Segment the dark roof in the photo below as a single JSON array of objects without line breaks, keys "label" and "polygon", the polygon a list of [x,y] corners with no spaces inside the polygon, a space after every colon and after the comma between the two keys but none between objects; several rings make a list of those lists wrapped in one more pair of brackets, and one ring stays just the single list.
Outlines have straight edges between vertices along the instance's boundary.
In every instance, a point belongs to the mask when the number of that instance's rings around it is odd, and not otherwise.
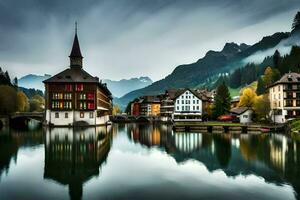
[{"label": "dark roof", "polygon": [[276,82],[270,86],[268,87],[276,86],[274,85],[285,83],[300,83],[300,75],[299,73],[289,72],[291,73],[287,73],[282,76],[281,79]]},{"label": "dark roof", "polygon": [[160,99],[159,96],[144,96],[140,98],[142,99],[141,103],[160,103]]},{"label": "dark roof", "polygon": [[74,39],[72,49],[69,57],[73,57],[72,58],[76,57],[83,58],[82,54],[81,53],[80,47],[77,35],[77,34],[76,32]]},{"label": "dark roof", "polygon": [[231,113],[240,115],[241,114],[242,114],[248,110],[253,110],[251,108],[247,107],[236,107],[238,108],[234,108],[230,110]]},{"label": "dark roof", "polygon": [[194,90],[190,89],[186,88],[188,89],[178,89],[173,99],[176,99],[177,98],[184,93],[184,92],[189,91],[193,94],[200,99],[204,101],[208,101],[212,98],[211,97],[210,95],[211,93],[205,90]]}]

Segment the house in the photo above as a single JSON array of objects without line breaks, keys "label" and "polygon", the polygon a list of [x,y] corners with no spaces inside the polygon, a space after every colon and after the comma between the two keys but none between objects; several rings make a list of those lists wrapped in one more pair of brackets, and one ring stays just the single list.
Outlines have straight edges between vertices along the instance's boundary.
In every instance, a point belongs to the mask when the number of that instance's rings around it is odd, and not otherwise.
[{"label": "house", "polygon": [[237,107],[230,110],[230,112],[234,115],[236,115],[239,120],[239,122],[244,124],[245,123],[250,123],[252,122],[253,112],[252,108],[246,107]]},{"label": "house", "polygon": [[160,114],[160,100],[158,96],[143,96],[142,98],[141,96],[140,107],[140,115],[145,116],[159,116]]},{"label": "house", "polygon": [[112,96],[106,85],[100,82],[99,78],[91,75],[83,69],[83,59],[80,48],[77,33],[76,31],[70,57],[70,65],[68,68],[61,72],[44,81],[45,87],[45,124],[55,126],[66,126],[89,125],[105,125],[109,120],[109,115],[111,115],[112,109]]},{"label": "house", "polygon": [[131,109],[130,114],[133,116],[140,116],[140,103],[141,99],[136,99],[132,102],[131,103]]},{"label": "house", "polygon": [[270,115],[273,122],[280,123],[285,123],[288,119],[299,118],[300,116],[300,74],[296,73],[288,73],[284,75],[283,75],[280,80],[268,87],[269,92],[269,96],[271,111]]},{"label": "house", "polygon": [[172,120],[172,115],[174,111],[174,99],[178,90],[176,89],[165,90],[165,94],[161,95],[161,99],[160,114],[161,121],[166,122],[168,122]]},{"label": "house", "polygon": [[236,96],[232,98],[231,103],[231,108],[235,108],[239,106],[238,105],[240,101],[240,96]]},{"label": "house", "polygon": [[182,90],[178,90],[177,94],[174,99],[174,111],[172,117],[173,121],[202,121],[202,117],[205,111],[204,108],[205,108],[207,103],[211,100],[206,96],[206,92],[188,89],[184,89]]}]

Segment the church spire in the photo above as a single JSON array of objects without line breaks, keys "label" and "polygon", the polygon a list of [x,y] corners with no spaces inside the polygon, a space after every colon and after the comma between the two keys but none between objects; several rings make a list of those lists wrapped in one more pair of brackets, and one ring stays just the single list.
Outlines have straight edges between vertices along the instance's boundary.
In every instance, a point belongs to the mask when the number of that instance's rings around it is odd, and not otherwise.
[{"label": "church spire", "polygon": [[77,34],[77,22],[75,22],[75,35],[72,48],[69,58],[70,58],[70,66],[73,67],[82,67],[82,61],[83,57],[81,53],[80,47]]}]

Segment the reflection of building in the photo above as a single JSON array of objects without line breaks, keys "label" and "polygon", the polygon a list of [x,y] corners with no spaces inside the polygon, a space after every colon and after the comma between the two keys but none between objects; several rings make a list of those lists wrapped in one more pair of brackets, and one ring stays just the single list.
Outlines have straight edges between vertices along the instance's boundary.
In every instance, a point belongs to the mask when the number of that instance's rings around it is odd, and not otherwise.
[{"label": "reflection of building", "polygon": [[64,185],[68,185],[70,197],[73,199],[80,199],[82,195],[82,191],[83,183],[89,180],[91,177],[99,175],[99,167],[105,162],[109,152],[111,143],[111,136],[109,127],[98,127],[96,128],[91,128],[80,130],[75,130],[66,128],[52,129],[53,130],[48,129],[46,136],[45,161],[45,165],[44,178],[48,179],[52,179]]},{"label": "reflection of building", "polygon": [[98,77],[94,77],[88,73],[82,68],[83,64],[82,60],[83,60],[81,53],[77,35],[77,32],[76,32],[70,57],[70,67],[48,79],[44,81],[45,85],[46,115],[46,119],[45,123],[49,125],[60,126],[88,125],[102,125],[107,123],[112,110],[112,99],[111,94],[105,84],[101,83]]},{"label": "reflection of building", "polygon": [[269,87],[269,96],[272,113],[271,119],[276,122],[278,123],[282,123],[286,122],[287,119],[300,117],[300,74],[296,73],[287,73],[278,81]]}]

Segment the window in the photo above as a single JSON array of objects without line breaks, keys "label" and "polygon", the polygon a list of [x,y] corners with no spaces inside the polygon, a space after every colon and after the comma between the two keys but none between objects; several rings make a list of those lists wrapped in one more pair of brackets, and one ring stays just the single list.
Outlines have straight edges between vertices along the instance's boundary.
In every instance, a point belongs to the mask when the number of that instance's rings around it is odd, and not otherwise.
[{"label": "window", "polygon": [[88,109],[94,109],[95,108],[94,103],[88,103]]},{"label": "window", "polygon": [[197,100],[197,104],[199,104],[199,100]]},{"label": "window", "polygon": [[193,110],[195,110],[195,106],[193,106]]},{"label": "window", "polygon": [[76,84],[76,91],[83,91],[83,84]]},{"label": "window", "polygon": [[188,106],[186,106],[186,111],[189,111],[190,109],[190,107]]},{"label": "window", "polygon": [[85,100],[86,98],[86,94],[84,93],[80,93],[79,96],[80,101],[81,100]]},{"label": "window", "polygon": [[94,118],[94,113],[92,112],[90,112],[89,115],[90,118]]},{"label": "window", "polygon": [[65,118],[68,118],[68,113],[65,113]]},{"label": "window", "polygon": [[90,100],[94,100],[94,94],[92,93],[88,93],[87,95],[87,99]]},{"label": "window", "polygon": [[177,106],[177,110],[179,110],[179,106]]},{"label": "window", "polygon": [[55,118],[59,118],[59,113],[57,111],[55,114]]},{"label": "window", "polygon": [[65,87],[65,91],[72,91],[72,85],[70,84],[66,84]]},{"label": "window", "polygon": [[184,111],[184,106],[182,106],[182,111]]},{"label": "window", "polygon": [[193,100],[193,104],[195,104],[195,100]]},{"label": "window", "polygon": [[184,100],[182,100],[182,104],[184,104]]},{"label": "window", "polygon": [[64,108],[67,109],[71,109],[72,107],[72,102],[66,101],[64,103]]},{"label": "window", "polygon": [[80,102],[79,107],[79,108],[83,110],[84,109],[86,109],[86,102]]},{"label": "window", "polygon": [[248,115],[243,115],[243,118],[247,119],[248,117]]},{"label": "window", "polygon": [[80,118],[84,118],[84,113],[82,112],[80,112]]},{"label": "window", "polygon": [[70,93],[65,93],[64,95],[64,99],[67,100],[71,100],[72,98],[72,94]]},{"label": "window", "polygon": [[199,110],[199,106],[197,106],[197,110]]},{"label": "window", "polygon": [[181,101],[177,100],[177,104],[180,104],[180,102]]}]

